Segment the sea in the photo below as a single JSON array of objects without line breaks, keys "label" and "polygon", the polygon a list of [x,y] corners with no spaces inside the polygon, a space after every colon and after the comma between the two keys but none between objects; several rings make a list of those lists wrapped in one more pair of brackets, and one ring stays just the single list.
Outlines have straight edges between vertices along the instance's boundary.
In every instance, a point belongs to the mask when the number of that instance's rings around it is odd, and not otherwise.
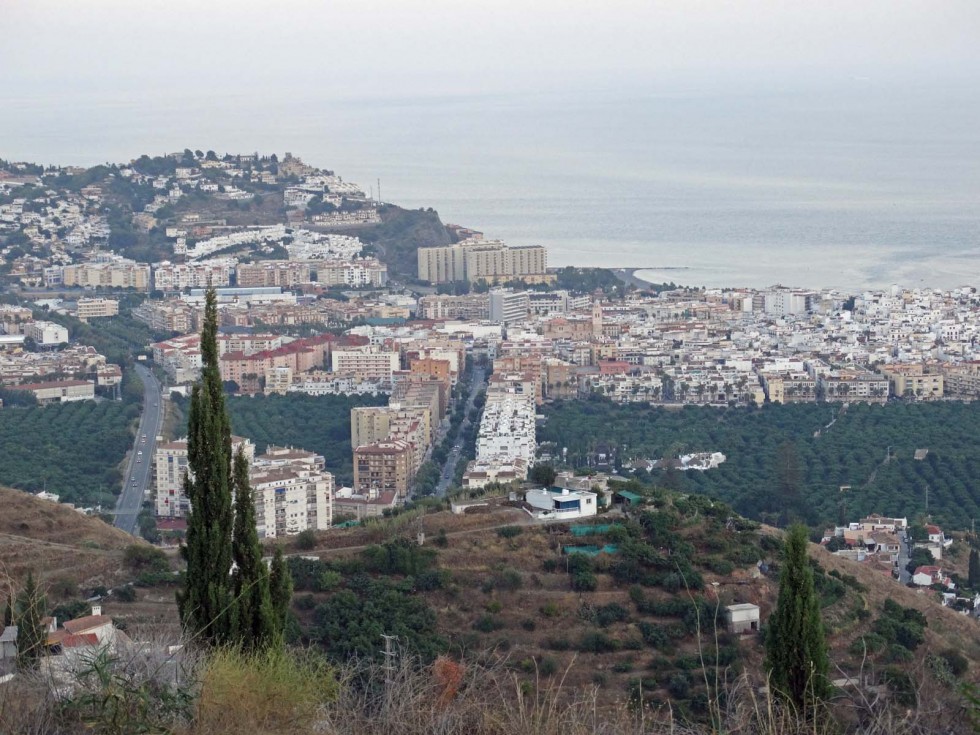
[{"label": "sea", "polygon": [[639,88],[416,96],[323,96],[314,89],[234,94],[192,89],[161,95],[147,89],[125,94],[100,90],[54,94],[0,93],[0,158],[54,164],[93,165],[189,148],[225,152],[289,152],[355,182],[380,199],[411,208],[435,208],[444,221],[465,225],[512,244],[541,244],[549,249],[549,264],[633,268],[645,280],[709,287],[782,285],[852,291],[891,286],[948,288],[980,284],[980,86],[879,84],[857,77],[797,91],[789,88],[726,90]]}]

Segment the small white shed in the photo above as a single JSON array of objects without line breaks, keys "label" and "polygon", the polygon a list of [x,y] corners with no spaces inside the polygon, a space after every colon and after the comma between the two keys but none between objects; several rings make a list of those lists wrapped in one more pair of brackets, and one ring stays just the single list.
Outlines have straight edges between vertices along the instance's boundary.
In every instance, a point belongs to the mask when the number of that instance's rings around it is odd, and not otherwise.
[{"label": "small white shed", "polygon": [[753,632],[759,631],[760,617],[760,609],[758,605],[748,603],[732,604],[725,607],[725,616],[726,626],[729,631],[738,634]]}]

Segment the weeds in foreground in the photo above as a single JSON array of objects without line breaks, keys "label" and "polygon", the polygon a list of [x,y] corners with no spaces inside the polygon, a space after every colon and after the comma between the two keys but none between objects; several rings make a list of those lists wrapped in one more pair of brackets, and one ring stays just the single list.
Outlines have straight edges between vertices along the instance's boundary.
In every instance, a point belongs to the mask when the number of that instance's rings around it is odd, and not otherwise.
[{"label": "weeds in foreground", "polygon": [[428,667],[406,655],[382,665],[359,660],[334,668],[317,651],[271,649],[257,654],[223,649],[198,658],[191,652],[184,663],[193,663],[193,669],[174,669],[172,656],[162,660],[145,649],[123,658],[105,656],[78,670],[71,681],[58,681],[39,672],[0,685],[0,732],[45,735],[164,733],[171,735],[295,735],[311,733],[326,735],[801,735],[942,735],[973,732],[966,709],[956,707],[953,689],[940,693],[926,671],[909,671],[906,705],[870,672],[860,678],[868,685],[846,687],[805,717],[743,675],[721,683],[712,698],[710,723],[686,722],[668,707],[659,710],[602,689],[570,687],[565,680],[575,661],[564,672],[549,677],[522,670],[503,657],[459,662],[443,657]]}]

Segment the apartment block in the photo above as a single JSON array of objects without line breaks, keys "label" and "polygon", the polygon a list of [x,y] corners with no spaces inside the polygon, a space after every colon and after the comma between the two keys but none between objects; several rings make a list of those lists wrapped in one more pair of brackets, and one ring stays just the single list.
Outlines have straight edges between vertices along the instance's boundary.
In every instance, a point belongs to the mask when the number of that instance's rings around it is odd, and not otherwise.
[{"label": "apartment block", "polygon": [[331,364],[332,372],[336,373],[353,375],[364,380],[375,380],[390,381],[393,373],[399,369],[399,356],[397,352],[383,351],[377,348],[363,348],[359,349],[334,349],[331,354]]},{"label": "apartment block", "polygon": [[489,292],[489,321],[505,325],[526,320],[529,316],[530,304],[528,292],[516,292],[509,290],[500,289]]},{"label": "apartment block", "polygon": [[236,269],[236,275],[237,285],[241,287],[263,287],[276,286],[289,289],[310,283],[312,270],[310,263],[306,262],[275,260],[267,260],[249,264],[239,264]]},{"label": "apartment block", "polygon": [[363,495],[375,495],[390,491],[401,497],[407,496],[413,477],[413,447],[409,442],[400,440],[378,442],[354,448],[354,492]]},{"label": "apartment block", "polygon": [[424,296],[418,300],[418,311],[420,318],[432,320],[461,320],[480,321],[489,319],[489,294],[474,294],[461,296],[443,295]]},{"label": "apartment block", "polygon": [[944,375],[939,371],[934,372],[929,368],[921,364],[909,364],[905,365],[886,365],[880,368],[881,372],[890,382],[891,392],[893,396],[923,400],[931,400],[941,398],[944,392]]},{"label": "apartment block", "polygon": [[374,443],[385,439],[390,435],[392,411],[388,406],[366,406],[351,408],[351,447],[356,447]]},{"label": "apartment block", "polygon": [[98,288],[130,288],[142,291],[150,291],[151,275],[150,266],[117,256],[101,255],[97,260],[87,263],[64,266],[62,274],[62,282],[65,287]]},{"label": "apartment block", "polygon": [[178,299],[170,299],[161,301],[147,300],[131,311],[133,317],[146,324],[156,331],[175,332],[183,334],[200,331],[203,312],[203,308],[191,305]]},{"label": "apartment block", "polygon": [[52,322],[44,321],[34,321],[26,326],[24,333],[26,337],[33,340],[37,345],[44,346],[50,346],[68,343],[69,339],[68,330],[60,325]]},{"label": "apartment block", "polygon": [[170,292],[194,288],[223,287],[229,286],[231,282],[231,277],[235,270],[235,259],[226,258],[195,262],[175,264],[166,261],[154,264],[153,271],[154,288],[159,291]]},{"label": "apartment block", "polygon": [[119,314],[119,302],[114,299],[99,298],[87,299],[82,298],[77,301],[76,313],[79,320],[86,322],[90,319],[95,318],[101,318],[115,316]]},{"label": "apartment block", "polygon": [[417,253],[418,273],[420,279],[435,283],[462,281],[476,282],[482,280],[492,284],[518,279],[528,282],[550,282],[554,278],[547,273],[547,250],[540,246],[508,247],[501,242],[471,239],[453,245],[419,249]]},{"label": "apartment block", "polygon": [[257,530],[260,538],[275,538],[297,534],[305,530],[326,530],[333,523],[333,505],[334,479],[332,474],[324,470],[324,458],[312,452],[286,447],[269,446],[265,453],[256,457],[250,468],[250,483],[253,488]]},{"label": "apartment block", "polygon": [[[155,488],[155,512],[158,517],[177,518],[186,516],[190,508],[189,502],[184,493],[184,481],[188,473],[188,463],[187,438],[174,441],[156,443],[153,473]],[[247,438],[232,436],[233,455],[241,448],[251,466],[255,457],[255,448],[253,443]]]}]

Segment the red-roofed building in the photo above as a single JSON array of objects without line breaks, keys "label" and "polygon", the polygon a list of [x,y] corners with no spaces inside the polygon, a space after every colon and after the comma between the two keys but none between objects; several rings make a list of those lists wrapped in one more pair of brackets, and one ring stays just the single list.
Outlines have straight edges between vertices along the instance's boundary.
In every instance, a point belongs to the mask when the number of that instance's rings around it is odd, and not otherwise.
[{"label": "red-roofed building", "polygon": [[941,567],[930,565],[925,565],[916,568],[912,576],[912,583],[916,585],[925,587],[940,584],[945,586],[949,589],[955,589],[955,585],[948,576],[943,573]]},{"label": "red-roofed building", "polygon": [[95,396],[94,390],[95,386],[94,382],[88,381],[67,380],[61,381],[35,383],[7,386],[7,390],[28,391],[32,392],[40,404],[60,402],[67,402],[87,400],[94,400]]}]

